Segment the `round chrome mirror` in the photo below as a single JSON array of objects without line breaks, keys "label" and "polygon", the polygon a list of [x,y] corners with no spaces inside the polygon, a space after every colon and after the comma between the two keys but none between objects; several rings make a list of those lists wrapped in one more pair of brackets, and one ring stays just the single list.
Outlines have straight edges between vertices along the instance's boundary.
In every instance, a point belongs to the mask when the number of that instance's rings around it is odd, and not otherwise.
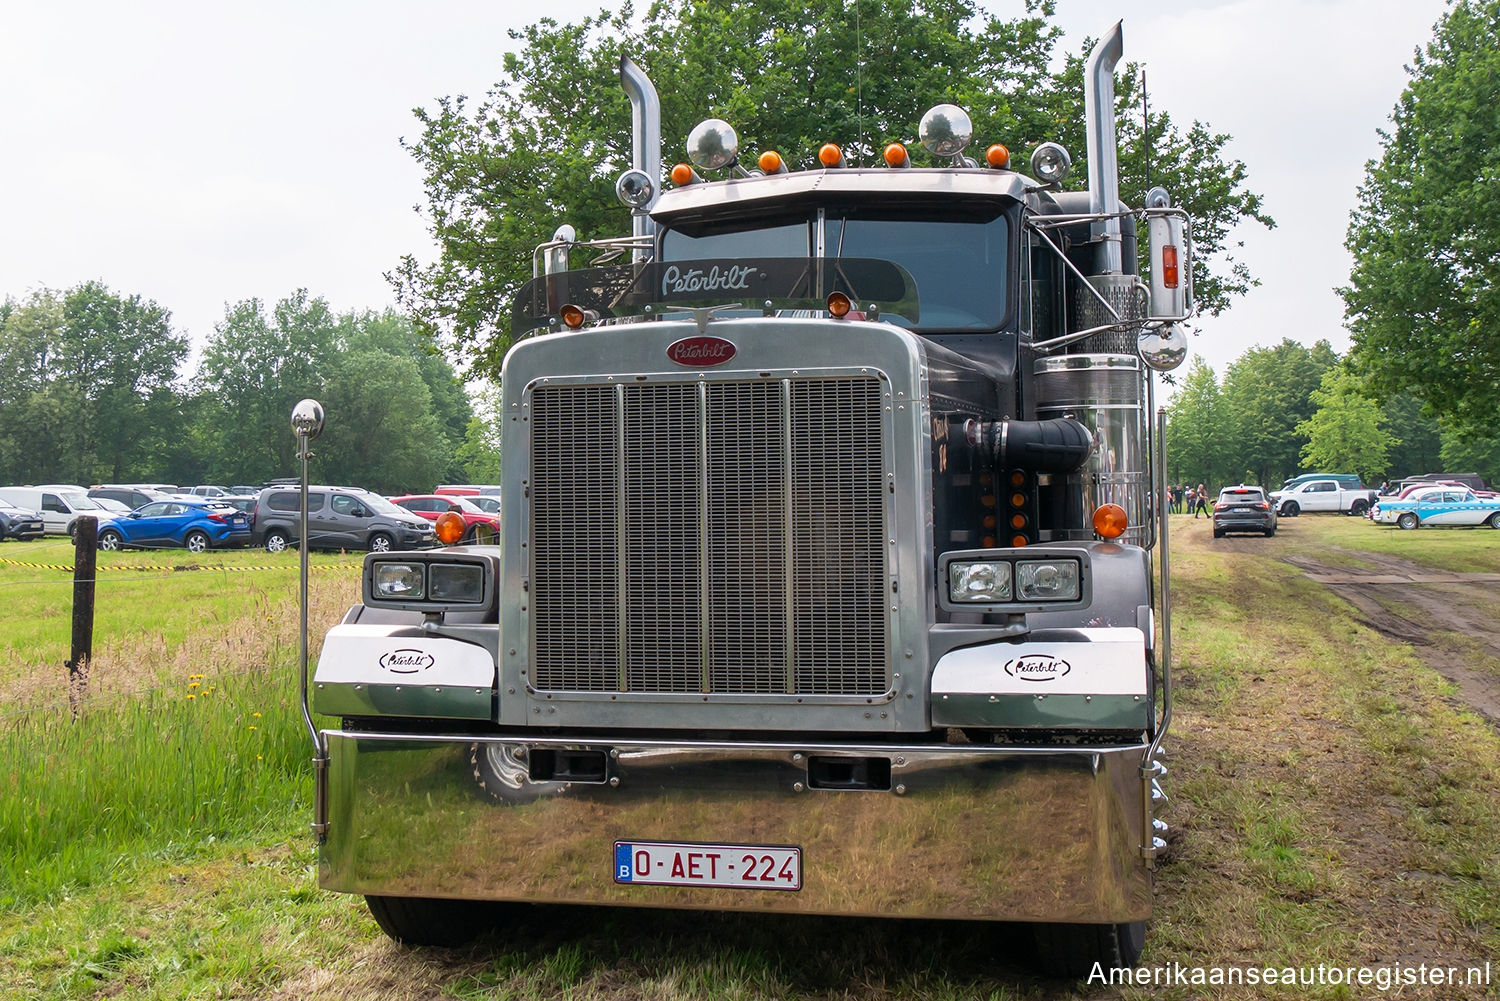
[{"label": "round chrome mirror", "polygon": [[1150,209],[1163,209],[1171,206],[1171,197],[1165,188],[1160,186],[1154,186],[1147,193],[1145,199],[1145,206]]},{"label": "round chrome mirror", "polygon": [[718,119],[708,119],[698,124],[689,134],[687,148],[689,159],[697,166],[704,169],[718,169],[732,164],[737,160],[738,140],[735,130],[725,121]]},{"label": "round chrome mirror", "polygon": [[1063,146],[1054,142],[1045,142],[1036,148],[1031,157],[1031,167],[1033,175],[1039,180],[1047,184],[1058,184],[1066,177],[1071,167],[1071,157]]},{"label": "round chrome mirror", "polygon": [[291,425],[295,434],[299,436],[305,436],[311,439],[318,436],[323,428],[325,416],[323,409],[317,401],[310,399],[304,399],[296,405],[291,415]]},{"label": "round chrome mirror", "polygon": [[1181,324],[1165,324],[1144,330],[1138,337],[1138,351],[1145,364],[1154,371],[1165,372],[1174,370],[1185,360],[1188,349],[1188,339]]},{"label": "round chrome mirror", "polygon": [[652,202],[656,193],[656,183],[644,170],[633,168],[624,172],[618,179],[615,187],[617,198],[626,206],[633,209],[645,208]]},{"label": "round chrome mirror", "polygon": [[919,125],[919,138],[922,145],[935,156],[950,157],[958,155],[972,140],[973,128],[971,119],[963,109],[953,104],[940,104],[925,113]]}]

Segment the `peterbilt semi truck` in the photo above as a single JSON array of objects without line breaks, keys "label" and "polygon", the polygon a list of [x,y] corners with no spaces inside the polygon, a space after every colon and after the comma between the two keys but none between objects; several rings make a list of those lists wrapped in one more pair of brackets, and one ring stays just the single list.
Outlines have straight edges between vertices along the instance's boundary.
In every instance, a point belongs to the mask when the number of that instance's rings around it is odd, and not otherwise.
[{"label": "peterbilt semi truck", "polygon": [[533,257],[534,278],[516,295],[502,379],[502,544],[368,555],[360,601],[327,636],[310,685],[311,710],[339,724],[314,725],[319,884],[362,896],[385,932],[411,944],[451,944],[541,903],[1023,922],[1044,968],[1063,975],[1137,963],[1151,912],[1154,862],[1163,847],[1160,745],[1170,718],[1167,542],[1159,502],[1163,426],[1153,418],[1153,373],[1181,362],[1192,304],[1189,220],[1159,188],[1132,209],[1117,192],[1113,78],[1123,41],[1119,24],[1096,47],[1087,66],[1088,190],[1065,190],[1071,157],[1058,143],[1040,145],[1023,172],[998,142],[979,154],[964,110],[939,104],[920,121],[917,144],[890,143],[874,166],[859,166],[829,142],[800,170],[774,149],[744,160],[732,126],[710,118],[688,136],[689,162],[662,173],[659,101],[647,74],[624,58],[620,75],[633,107],[633,162],[616,187],[632,218],[626,234],[586,242],[565,225]]}]

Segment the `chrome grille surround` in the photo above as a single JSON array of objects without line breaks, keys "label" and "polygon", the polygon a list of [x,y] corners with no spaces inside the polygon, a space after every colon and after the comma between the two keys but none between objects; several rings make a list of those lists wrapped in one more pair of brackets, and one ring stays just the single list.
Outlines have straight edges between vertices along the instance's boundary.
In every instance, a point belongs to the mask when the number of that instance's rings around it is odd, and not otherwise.
[{"label": "chrome grille surround", "polygon": [[742,372],[624,382],[590,377],[551,379],[528,388],[531,454],[529,551],[531,688],[538,693],[595,693],[608,698],[716,697],[871,700],[891,692],[889,489],[890,386],[885,376],[863,370],[748,377]]}]

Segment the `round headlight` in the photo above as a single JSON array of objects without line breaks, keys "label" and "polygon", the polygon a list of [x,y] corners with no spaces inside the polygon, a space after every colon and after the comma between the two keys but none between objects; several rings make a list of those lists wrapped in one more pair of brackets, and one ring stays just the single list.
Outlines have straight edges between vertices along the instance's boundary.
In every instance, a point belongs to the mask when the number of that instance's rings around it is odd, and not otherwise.
[{"label": "round headlight", "polygon": [[1037,179],[1049,184],[1059,184],[1067,175],[1071,167],[1071,157],[1063,146],[1054,142],[1046,142],[1037,147],[1031,158],[1032,173]]},{"label": "round headlight", "polygon": [[616,182],[616,192],[618,199],[625,205],[633,209],[643,208],[650,204],[656,193],[656,182],[644,171],[634,168],[624,172]]}]

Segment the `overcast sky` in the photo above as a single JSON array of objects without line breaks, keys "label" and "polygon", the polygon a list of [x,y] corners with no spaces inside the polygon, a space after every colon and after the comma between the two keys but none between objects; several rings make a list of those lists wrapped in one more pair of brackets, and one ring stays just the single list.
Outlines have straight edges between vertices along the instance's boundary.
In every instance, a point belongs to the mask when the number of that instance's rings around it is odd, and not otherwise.
[{"label": "overcast sky", "polygon": [[[406,252],[430,260],[433,246],[414,207],[421,199],[421,174],[398,140],[419,133],[411,111],[443,95],[482,96],[499,75],[508,32],[544,12],[560,21],[573,21],[602,3],[558,0],[542,5],[503,0],[264,2],[238,5],[104,0],[0,1],[0,298],[99,279],[118,292],[141,295],[171,310],[174,326],[200,345],[223,317],[225,304],[257,296],[269,305],[302,286],[340,310],[387,307],[394,297],[382,276]],[[1058,0],[1057,22],[1072,39],[1101,34],[1117,17],[1125,20],[1125,58],[1145,63],[1153,107],[1170,111],[1180,126],[1198,118],[1235,137],[1227,151],[1243,161],[1277,228],[1247,227],[1241,256],[1263,283],[1221,317],[1202,319],[1192,347],[1219,371],[1248,348],[1290,338],[1348,348],[1334,288],[1348,277],[1343,235],[1366,160],[1378,154],[1378,136],[1407,79],[1403,67],[1445,9],[1439,0],[1234,0],[1173,4],[1142,0]],[[985,9],[1007,18],[1022,11],[1020,0],[986,0]],[[669,162],[682,138],[664,137]]]}]

